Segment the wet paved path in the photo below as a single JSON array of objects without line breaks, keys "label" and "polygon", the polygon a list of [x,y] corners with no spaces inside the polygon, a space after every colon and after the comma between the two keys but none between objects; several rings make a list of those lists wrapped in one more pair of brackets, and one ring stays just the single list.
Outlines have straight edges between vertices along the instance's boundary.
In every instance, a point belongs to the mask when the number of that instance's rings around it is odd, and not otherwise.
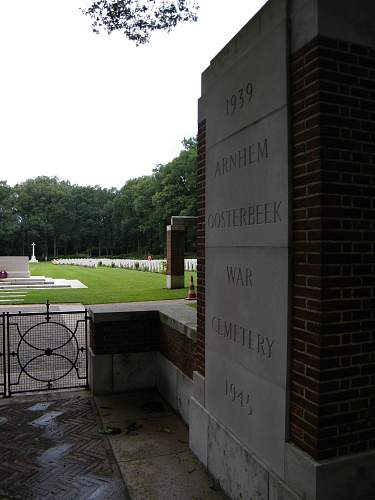
[{"label": "wet paved path", "polygon": [[108,437],[132,500],[228,500],[215,481],[208,473],[189,448],[188,428],[155,390],[144,390],[120,394],[101,396],[95,398],[104,426],[115,428],[122,431]]},{"label": "wet paved path", "polygon": [[15,397],[0,401],[0,500],[17,499],[79,500],[90,499],[104,500],[105,499],[120,500],[128,498],[124,485],[106,436],[99,434],[101,428],[95,408],[87,393],[72,392],[64,395],[55,393],[20,399]]}]

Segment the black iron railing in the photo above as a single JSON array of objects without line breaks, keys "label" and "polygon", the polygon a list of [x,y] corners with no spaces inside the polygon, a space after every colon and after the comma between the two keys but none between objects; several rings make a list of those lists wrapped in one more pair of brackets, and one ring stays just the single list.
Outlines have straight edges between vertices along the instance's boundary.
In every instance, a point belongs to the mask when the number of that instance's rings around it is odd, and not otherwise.
[{"label": "black iron railing", "polygon": [[0,325],[3,338],[0,349],[0,391],[4,397],[8,397],[12,394],[37,391],[83,387],[88,388],[87,376],[88,372],[87,345],[88,339],[89,317],[86,309],[80,311],[58,310],[52,311],[48,300],[45,312],[3,312],[0,317]]}]

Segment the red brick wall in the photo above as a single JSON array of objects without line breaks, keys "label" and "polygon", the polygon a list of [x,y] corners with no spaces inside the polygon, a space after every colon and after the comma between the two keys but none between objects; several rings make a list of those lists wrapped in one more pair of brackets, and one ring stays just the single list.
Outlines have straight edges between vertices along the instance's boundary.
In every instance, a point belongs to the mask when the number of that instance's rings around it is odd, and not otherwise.
[{"label": "red brick wall", "polygon": [[206,121],[204,120],[198,124],[198,159],[197,182],[197,214],[198,218],[197,223],[197,342],[195,356],[195,369],[204,376],[205,372],[205,177],[206,155]]},{"label": "red brick wall", "polygon": [[290,439],[318,460],[375,448],[375,50],[336,40],[319,37],[293,55],[291,63],[293,123],[293,199],[294,271]]},{"label": "red brick wall", "polygon": [[111,321],[98,323],[92,322],[90,332],[90,346],[95,354],[108,354],[129,353],[154,351],[158,349],[159,343],[159,317],[158,313],[148,312],[148,318],[136,319],[137,318],[120,321]]},{"label": "red brick wall", "polygon": [[193,374],[195,351],[196,344],[189,338],[173,328],[160,321],[159,312],[144,312],[139,314],[138,317],[136,312],[130,314],[126,320],[101,322],[99,323],[92,322],[90,330],[90,347],[96,355],[105,354],[135,353],[139,352],[160,351],[163,355],[188,376],[192,378]]},{"label": "red brick wall", "polygon": [[167,230],[167,275],[178,276],[184,275],[184,265],[185,243],[185,230],[177,229]]},{"label": "red brick wall", "polygon": [[170,361],[189,377],[193,378],[193,365],[194,357],[193,353],[194,345],[191,339],[182,334],[165,324],[161,323],[160,328],[160,340],[159,351]]}]

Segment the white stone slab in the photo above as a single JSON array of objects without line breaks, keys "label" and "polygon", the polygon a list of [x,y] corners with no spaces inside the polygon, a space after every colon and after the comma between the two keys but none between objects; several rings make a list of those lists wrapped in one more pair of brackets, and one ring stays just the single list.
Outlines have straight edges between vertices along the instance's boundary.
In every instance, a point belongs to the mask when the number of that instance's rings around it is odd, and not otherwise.
[{"label": "white stone slab", "polygon": [[189,447],[202,463],[207,467],[207,457],[208,435],[208,425],[209,417],[207,412],[203,406],[193,397],[190,398],[190,411],[189,434]]},{"label": "white stone slab", "polygon": [[195,371],[193,373],[193,384],[192,395],[199,404],[203,406],[205,405],[205,378],[199,372]]},{"label": "white stone slab", "polygon": [[88,287],[78,280],[55,279],[51,278],[47,278],[43,276],[38,277],[24,278],[17,278],[4,280],[0,280],[0,291],[25,290],[37,290],[51,288],[62,288],[66,289],[75,288],[86,288]]},{"label": "white stone slab", "polygon": [[27,295],[23,294],[15,294],[12,292],[10,293],[4,294],[0,294],[0,298],[3,299],[9,299],[10,297],[14,299],[15,298],[23,298]]},{"label": "white stone slab", "polygon": [[208,429],[208,469],[219,482],[221,486],[231,499],[268,500],[268,473],[265,467],[237,440],[221,425],[214,418],[209,418]]},{"label": "white stone slab", "polygon": [[124,392],[134,390],[152,388],[156,386],[156,352],[142,352],[140,353],[133,353],[113,354],[113,392]]},{"label": "white stone slab", "polygon": [[[282,478],[284,473],[284,451],[286,419],[289,267],[289,178],[287,68],[288,51],[287,36],[287,1],[271,0],[261,10],[214,59],[202,77],[202,95],[199,105],[199,119],[206,119],[206,218],[205,223],[206,267],[206,360],[205,397],[206,409],[221,423],[220,442],[213,440],[208,444],[208,463],[210,468],[210,454],[215,447],[211,462],[212,474],[227,481],[226,490],[233,496],[268,498],[268,483],[253,490],[250,470],[245,473],[246,479],[235,469],[248,458],[237,463],[235,451],[231,457],[224,456],[228,439],[223,435],[232,433],[238,440],[238,450],[246,448]],[[249,490],[240,487],[240,483],[249,484]],[[238,485],[228,483],[238,480]]]},{"label": "white stone slab", "polygon": [[291,0],[290,4],[291,30],[291,52],[293,53],[308,43],[318,35],[370,47],[375,47],[375,32],[372,20],[375,14],[375,8],[373,0],[363,0],[359,3],[349,0]]},{"label": "white stone slab", "polygon": [[87,288],[87,286],[78,280],[57,279],[56,279],[54,279],[54,282],[56,285],[57,286],[65,284],[69,285],[70,288]]},{"label": "white stone slab", "polygon": [[7,299],[2,299],[1,298],[0,303],[7,303],[20,302],[24,302],[24,299],[11,299],[13,300]]},{"label": "white stone slab", "polygon": [[210,350],[206,352],[206,408],[211,413],[241,441],[282,478],[284,477],[284,446],[286,435],[286,392],[280,387],[254,375],[240,365],[229,361],[225,356]]},{"label": "white stone slab", "polygon": [[88,378],[90,389],[94,395],[108,394],[113,393],[113,361],[112,354],[101,354],[103,355],[94,354],[91,348],[89,346],[88,355],[89,359],[88,366]]},{"label": "white stone slab", "polygon": [[208,148],[252,123],[286,105],[287,101],[287,63],[287,56],[286,15],[282,20],[278,19],[271,32],[267,32],[265,37],[260,30],[258,39],[249,50],[242,46],[243,52],[230,61],[232,65],[219,60],[212,63],[208,71],[209,75],[207,79],[215,83],[208,89],[204,87],[204,113],[207,119],[206,144]]},{"label": "white stone slab", "polygon": [[206,180],[206,246],[261,245],[288,246],[288,143],[287,134],[288,126],[286,108],[283,109],[238,133],[208,150],[207,155]]},{"label": "white stone slab", "polygon": [[190,400],[192,392],[193,382],[190,378],[185,375],[181,370],[177,369],[177,404],[178,410],[182,418],[187,425],[189,425],[190,417]]},{"label": "white stone slab", "polygon": [[[234,64],[243,53],[254,48],[262,37],[266,37],[270,33],[272,34],[275,29],[287,16],[287,0],[269,0],[250,20],[244,19],[246,23],[240,31],[234,35],[232,39],[219,51],[211,61],[210,66],[202,73],[202,94],[206,94],[209,88],[217,83],[218,71],[224,72]],[[211,71],[213,67],[218,68],[214,75]]]},{"label": "white stone slab", "polygon": [[212,350],[220,353],[233,362],[240,364],[251,372],[285,389],[287,374],[288,293],[288,248],[262,248],[232,248],[206,249],[206,328],[206,350]]},{"label": "white stone slab", "polygon": [[166,358],[162,354],[158,352],[157,355],[157,387],[159,391],[163,397],[175,410],[178,410],[177,399],[177,370],[175,366]]},{"label": "white stone slab", "polygon": [[268,500],[301,500],[301,497],[294,492],[282,481],[274,474],[270,472],[269,477],[269,496]]},{"label": "white stone slab", "polygon": [[30,278],[29,265],[29,258],[26,256],[0,256],[0,270],[5,270],[8,274],[8,278]]}]

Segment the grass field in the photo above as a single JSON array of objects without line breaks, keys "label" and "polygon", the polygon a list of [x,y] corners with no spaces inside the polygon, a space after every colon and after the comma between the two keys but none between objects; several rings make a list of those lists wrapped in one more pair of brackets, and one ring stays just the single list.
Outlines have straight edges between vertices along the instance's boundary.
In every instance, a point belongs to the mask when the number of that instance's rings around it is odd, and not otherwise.
[{"label": "grass field", "polygon": [[[55,265],[48,263],[30,264],[30,271],[32,276],[44,276],[54,278],[77,279],[89,288],[83,289],[53,289],[31,290],[27,291],[23,304],[45,303],[48,298],[51,303],[68,303],[72,302],[88,304],[127,302],[174,299],[185,298],[187,294],[187,289],[166,290],[166,276],[162,274],[114,268],[101,267],[97,268],[86,268],[77,266],[61,265]],[[191,273],[185,273],[185,286],[187,287],[189,278]],[[195,284],[196,282],[196,273],[193,273]]]}]

